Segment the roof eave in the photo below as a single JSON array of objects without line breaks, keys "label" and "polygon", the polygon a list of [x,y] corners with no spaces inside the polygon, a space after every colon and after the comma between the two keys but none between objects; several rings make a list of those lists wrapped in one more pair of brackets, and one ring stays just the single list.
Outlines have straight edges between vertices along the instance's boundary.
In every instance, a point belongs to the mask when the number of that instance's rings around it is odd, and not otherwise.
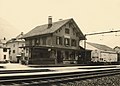
[{"label": "roof eave", "polygon": [[49,35],[53,33],[54,32],[50,33],[42,34],[31,36],[21,37],[24,39],[33,37],[42,36]]}]

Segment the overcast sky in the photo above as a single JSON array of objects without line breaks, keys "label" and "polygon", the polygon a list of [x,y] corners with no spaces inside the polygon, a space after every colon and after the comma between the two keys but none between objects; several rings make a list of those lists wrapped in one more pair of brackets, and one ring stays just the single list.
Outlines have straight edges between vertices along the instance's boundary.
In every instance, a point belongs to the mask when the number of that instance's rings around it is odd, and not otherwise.
[{"label": "overcast sky", "polygon": [[[9,39],[9,38],[17,36],[19,33],[23,32],[25,33],[29,31],[35,27],[39,25],[41,25],[47,23],[47,18],[48,16],[52,16],[53,17],[53,21],[57,21],[60,19],[64,19],[73,18],[80,28],[84,34],[89,33],[106,31],[115,30],[120,30],[120,0],[0,0],[0,36],[1,38],[5,36],[6,37]],[[111,33],[113,34],[99,35],[93,36],[89,36],[87,37],[87,41],[98,43],[101,43],[107,45],[111,47],[120,46],[120,33]]]}]

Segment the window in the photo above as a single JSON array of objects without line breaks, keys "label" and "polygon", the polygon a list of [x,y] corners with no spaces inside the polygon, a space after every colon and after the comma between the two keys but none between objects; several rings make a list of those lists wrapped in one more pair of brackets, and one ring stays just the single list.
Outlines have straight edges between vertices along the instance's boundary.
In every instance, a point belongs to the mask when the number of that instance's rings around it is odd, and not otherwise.
[{"label": "window", "polygon": [[24,47],[24,44],[22,44],[22,47]]},{"label": "window", "polygon": [[7,48],[3,48],[3,52],[7,52]]},{"label": "window", "polygon": [[43,43],[41,44],[46,45],[46,37],[43,37],[42,39]]},{"label": "window", "polygon": [[28,47],[26,50],[26,53],[30,52],[29,51]]},{"label": "window", "polygon": [[65,38],[64,42],[65,44],[65,46],[69,46],[70,44],[70,39],[69,38]]},{"label": "window", "polygon": [[56,40],[56,44],[58,45],[62,45],[62,37],[58,37],[57,35]]},{"label": "window", "polygon": [[71,33],[70,32],[68,28],[65,28],[65,33],[67,34]]},{"label": "window", "polygon": [[21,52],[24,52],[24,50],[21,50]]},{"label": "window", "polygon": [[10,56],[10,60],[12,60],[12,56]]},{"label": "window", "polygon": [[73,35],[75,35],[76,34],[75,29],[74,27],[73,29]]},{"label": "window", "polygon": [[15,50],[13,50],[13,53],[15,53]]},{"label": "window", "polygon": [[103,61],[103,58],[101,58],[99,59]]},{"label": "window", "polygon": [[77,40],[73,39],[71,41],[71,46],[76,46],[76,41]]},{"label": "window", "polygon": [[35,38],[35,45],[39,45],[40,41],[39,38]]},{"label": "window", "polygon": [[67,51],[65,51],[65,60],[68,60],[69,58],[69,52]]},{"label": "window", "polygon": [[9,54],[11,54],[11,48],[9,51]]},{"label": "window", "polygon": [[13,47],[15,47],[15,44],[13,44]]},{"label": "window", "polygon": [[33,38],[32,40],[32,46],[36,45],[35,44],[35,40]]},{"label": "window", "polygon": [[4,59],[6,59],[6,55],[4,55]]},{"label": "window", "polygon": [[33,45],[32,44],[32,40],[30,38],[29,42],[29,46]]}]

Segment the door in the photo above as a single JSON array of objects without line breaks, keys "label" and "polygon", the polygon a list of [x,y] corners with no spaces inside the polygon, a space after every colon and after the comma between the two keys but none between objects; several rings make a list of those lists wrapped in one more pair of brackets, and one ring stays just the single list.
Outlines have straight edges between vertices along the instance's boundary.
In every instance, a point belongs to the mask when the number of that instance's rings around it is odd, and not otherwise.
[{"label": "door", "polygon": [[57,51],[57,63],[63,63],[63,59],[61,53],[61,51]]}]

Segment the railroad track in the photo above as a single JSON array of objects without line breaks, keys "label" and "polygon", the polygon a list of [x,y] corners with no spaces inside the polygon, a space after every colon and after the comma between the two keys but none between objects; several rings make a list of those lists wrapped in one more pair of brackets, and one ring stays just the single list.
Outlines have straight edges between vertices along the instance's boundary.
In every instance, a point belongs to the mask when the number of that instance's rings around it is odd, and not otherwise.
[{"label": "railroad track", "polygon": [[42,86],[49,86],[50,84],[59,83],[74,81],[86,79],[95,78],[105,76],[115,75],[120,74],[120,69],[118,68],[107,68],[103,69],[99,68],[101,69],[94,69],[82,71],[79,71],[82,69],[77,69],[76,71],[74,70],[73,72],[63,71],[65,72],[54,71],[54,72],[52,71],[45,74],[40,73],[40,72],[36,74],[37,73],[24,74],[26,73],[16,73],[15,75],[11,76],[10,75],[12,74],[8,74],[8,77],[7,75],[5,76],[0,76],[0,86],[2,85],[6,85],[10,86],[10,85],[14,86],[14,85],[16,86],[16,84],[20,86],[39,86],[37,85]]}]

